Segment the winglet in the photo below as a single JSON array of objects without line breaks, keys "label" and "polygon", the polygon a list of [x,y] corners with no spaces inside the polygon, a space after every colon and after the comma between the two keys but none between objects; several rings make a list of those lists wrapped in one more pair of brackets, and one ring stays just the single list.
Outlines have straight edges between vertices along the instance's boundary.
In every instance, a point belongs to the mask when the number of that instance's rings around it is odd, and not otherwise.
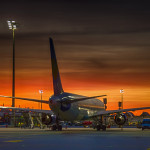
[{"label": "winglet", "polygon": [[64,92],[63,91],[63,90],[60,77],[59,70],[58,68],[56,56],[53,42],[52,38],[49,38],[50,45],[51,59],[52,70],[53,82],[54,95],[56,96]]}]

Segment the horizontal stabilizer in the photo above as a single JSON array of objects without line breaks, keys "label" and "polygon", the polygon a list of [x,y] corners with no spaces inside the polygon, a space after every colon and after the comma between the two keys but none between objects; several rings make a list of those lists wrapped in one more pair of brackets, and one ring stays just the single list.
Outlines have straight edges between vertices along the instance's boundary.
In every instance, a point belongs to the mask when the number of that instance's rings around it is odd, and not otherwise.
[{"label": "horizontal stabilizer", "polygon": [[45,100],[32,99],[28,98],[15,97],[9,96],[0,95],[0,97],[8,98],[12,98],[17,99],[24,100],[37,102],[49,104],[49,101]]},{"label": "horizontal stabilizer", "polygon": [[108,95],[100,95],[98,96],[86,97],[74,99],[68,99],[66,100],[60,102],[62,103],[73,103],[86,100],[93,99],[95,98],[107,96]]}]

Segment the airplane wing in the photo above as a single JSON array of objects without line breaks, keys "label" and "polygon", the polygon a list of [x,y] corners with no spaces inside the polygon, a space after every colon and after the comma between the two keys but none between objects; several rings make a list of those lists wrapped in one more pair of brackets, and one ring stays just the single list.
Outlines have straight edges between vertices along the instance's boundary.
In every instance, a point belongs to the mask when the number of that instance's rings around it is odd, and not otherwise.
[{"label": "airplane wing", "polygon": [[108,95],[100,95],[98,96],[86,97],[74,99],[75,98],[70,99],[66,99],[62,101],[59,102],[63,103],[72,103],[86,100],[95,98],[99,97],[103,97]]},{"label": "airplane wing", "polygon": [[94,115],[90,117],[96,117],[97,116],[110,114],[117,113],[126,112],[131,111],[142,110],[146,109],[150,109],[150,107],[142,107],[138,108],[131,108],[127,109],[113,110],[103,111],[99,111]]},{"label": "airplane wing", "polygon": [[0,106],[0,109],[6,109],[17,110],[15,111],[19,110],[20,111],[31,112],[44,113],[52,115],[54,114],[51,110],[47,110],[35,109],[24,108],[12,107],[8,107]]},{"label": "airplane wing", "polygon": [[14,97],[8,96],[0,95],[0,97],[8,98],[12,98],[17,99],[24,100],[37,102],[49,104],[49,101],[45,100],[32,99],[28,98]]},{"label": "airplane wing", "polygon": [[[65,104],[77,102],[85,100],[92,99],[94,98],[108,96],[106,95],[100,95],[98,96],[86,97],[74,99],[75,98],[66,99],[59,102],[63,103],[67,103]],[[49,104],[49,101],[45,100],[41,100],[28,98],[16,97],[8,96],[0,95],[0,97],[8,98],[12,98],[17,99],[31,101],[38,102],[42,103],[40,102],[44,103]]]}]

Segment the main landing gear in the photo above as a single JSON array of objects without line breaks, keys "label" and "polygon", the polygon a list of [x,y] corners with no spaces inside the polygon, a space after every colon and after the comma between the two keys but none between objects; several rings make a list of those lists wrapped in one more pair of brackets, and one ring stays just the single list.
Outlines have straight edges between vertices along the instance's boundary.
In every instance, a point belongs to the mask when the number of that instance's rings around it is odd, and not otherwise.
[{"label": "main landing gear", "polygon": [[55,130],[62,131],[62,125],[60,125],[59,120],[60,120],[59,117],[56,117],[56,124],[52,125],[51,129],[53,130],[51,131],[57,131]]},{"label": "main landing gear", "polygon": [[51,127],[52,131],[57,131],[55,130],[62,131],[62,126],[60,125],[55,124]]},{"label": "main landing gear", "polygon": [[106,125],[97,125],[96,129],[97,127],[97,131],[100,131],[102,129],[104,131],[106,131]]},{"label": "main landing gear", "polygon": [[102,131],[106,131],[106,126],[107,125],[103,124],[103,118],[101,114],[99,121],[98,119],[96,127],[97,131],[100,131],[102,128]]}]

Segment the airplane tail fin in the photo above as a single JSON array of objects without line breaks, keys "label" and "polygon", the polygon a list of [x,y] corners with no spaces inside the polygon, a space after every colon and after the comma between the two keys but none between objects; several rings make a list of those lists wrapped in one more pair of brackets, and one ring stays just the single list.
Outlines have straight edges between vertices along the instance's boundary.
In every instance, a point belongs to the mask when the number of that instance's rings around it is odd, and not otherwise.
[{"label": "airplane tail fin", "polygon": [[62,86],[60,76],[58,67],[57,62],[55,51],[53,42],[52,38],[49,38],[50,46],[51,60],[52,69],[53,83],[54,95],[56,96],[64,92]]}]

